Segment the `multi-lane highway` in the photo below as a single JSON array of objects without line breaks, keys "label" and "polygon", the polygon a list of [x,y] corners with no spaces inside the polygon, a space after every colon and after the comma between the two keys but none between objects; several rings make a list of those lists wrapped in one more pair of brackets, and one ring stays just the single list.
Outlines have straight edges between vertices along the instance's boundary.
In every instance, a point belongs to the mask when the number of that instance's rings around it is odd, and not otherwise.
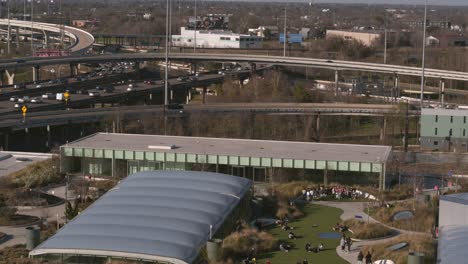
[{"label": "multi-lane highway", "polygon": [[[417,67],[359,62],[334,60],[330,60],[296,57],[289,57],[254,55],[234,54],[208,54],[186,53],[182,54],[172,53],[169,56],[171,61],[189,61],[193,62],[202,61],[233,62],[241,62],[265,64],[308,67],[323,68],[341,71],[346,70],[372,72],[411,76],[421,76],[421,68]],[[20,63],[10,61],[0,62],[0,69],[8,69],[26,66],[38,66],[73,63],[73,64],[82,63],[94,63],[118,61],[134,61],[138,62],[143,61],[161,60],[165,58],[163,53],[146,53],[142,54],[117,54],[90,56],[76,56],[29,60],[29,58]],[[426,78],[432,78],[452,80],[468,81],[468,72],[460,72],[426,68],[425,73]]]},{"label": "multi-lane highway", "polygon": [[[94,41],[93,35],[83,30],[76,28],[67,26],[63,26],[63,31],[65,36],[73,40],[73,41],[69,47],[72,54],[78,55],[83,54],[93,45]],[[28,28],[34,31],[44,31],[49,32],[60,33],[62,30],[60,25],[47,23],[16,20],[0,19],[0,25],[5,26],[10,25],[11,27],[15,27]]]}]

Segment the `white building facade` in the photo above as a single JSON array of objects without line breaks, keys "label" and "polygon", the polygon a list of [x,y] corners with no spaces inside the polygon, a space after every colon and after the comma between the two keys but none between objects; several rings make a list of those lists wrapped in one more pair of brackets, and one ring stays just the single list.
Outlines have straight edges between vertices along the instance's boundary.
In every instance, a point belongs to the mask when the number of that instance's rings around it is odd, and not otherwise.
[{"label": "white building facade", "polygon": [[181,27],[181,35],[172,35],[172,45],[178,47],[192,47],[196,44],[196,48],[243,48],[241,49],[250,48],[263,48],[263,41],[262,37],[241,34],[237,34],[230,31],[218,30],[197,30],[195,35],[195,30],[191,30]]}]

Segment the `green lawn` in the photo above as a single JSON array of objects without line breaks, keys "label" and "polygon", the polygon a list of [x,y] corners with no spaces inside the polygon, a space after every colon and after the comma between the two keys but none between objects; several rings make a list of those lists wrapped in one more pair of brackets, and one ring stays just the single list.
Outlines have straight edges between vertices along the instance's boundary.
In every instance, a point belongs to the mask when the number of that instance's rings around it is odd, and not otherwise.
[{"label": "green lawn", "polygon": [[[290,223],[290,226],[295,228],[293,232],[300,238],[293,240],[287,238],[288,232],[284,231],[277,227],[272,228],[267,231],[279,239],[287,242],[293,248],[288,252],[277,251],[261,254],[258,258],[258,263],[264,263],[269,259],[272,264],[295,264],[305,258],[311,263],[348,263],[337,255],[335,250],[339,243],[339,239],[322,239],[317,236],[322,232],[332,232],[332,227],[338,222],[340,222],[339,217],[342,213],[341,209],[312,204],[303,208],[305,216],[297,220]],[[307,253],[304,248],[307,241],[315,247],[321,243],[323,243],[326,250],[319,253]],[[319,227],[312,227],[315,223]]]}]

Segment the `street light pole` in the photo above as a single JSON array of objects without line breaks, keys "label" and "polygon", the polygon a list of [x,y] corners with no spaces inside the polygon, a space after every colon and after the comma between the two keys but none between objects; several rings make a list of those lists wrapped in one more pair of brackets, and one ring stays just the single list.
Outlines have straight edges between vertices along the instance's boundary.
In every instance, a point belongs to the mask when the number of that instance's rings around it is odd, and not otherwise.
[{"label": "street light pole", "polygon": [[168,52],[169,32],[169,4],[170,0],[166,0],[166,38],[165,57],[165,85],[164,100],[164,104],[166,108],[168,104],[168,59]]},{"label": "street light pole", "polygon": [[422,111],[423,105],[424,86],[425,84],[425,55],[426,37],[427,9],[428,0],[425,0],[424,16],[423,27],[423,32],[422,51],[422,73],[421,78],[420,97],[420,107]]},{"label": "street light pole", "polygon": [[194,54],[196,51],[196,40],[197,24],[197,0],[195,0],[194,11],[194,16],[195,20],[194,25]]},{"label": "street light pole", "polygon": [[387,29],[385,29],[384,32],[384,64],[388,63],[387,62]]},{"label": "street light pole", "polygon": [[33,23],[34,6],[34,0],[31,0],[31,56],[34,56],[34,52],[33,39],[34,21]]},{"label": "street light pole", "polygon": [[7,0],[7,16],[8,22],[7,43],[7,53],[10,54],[10,47],[11,37],[11,33],[10,16],[10,8],[9,4],[10,2],[11,1]]},{"label": "street light pole", "polygon": [[284,30],[283,47],[283,57],[287,56],[286,55],[286,50],[287,34],[286,30],[287,24],[286,24],[287,22],[287,11],[285,6],[284,11]]}]

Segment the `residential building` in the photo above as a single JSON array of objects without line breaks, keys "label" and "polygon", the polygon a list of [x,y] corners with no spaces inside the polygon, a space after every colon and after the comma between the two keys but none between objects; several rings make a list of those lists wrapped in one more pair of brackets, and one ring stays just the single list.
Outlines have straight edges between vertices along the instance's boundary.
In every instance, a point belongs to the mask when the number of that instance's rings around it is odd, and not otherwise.
[{"label": "residential building", "polygon": [[278,37],[279,31],[277,26],[260,26],[257,28],[251,28],[247,31],[249,31],[249,34],[253,34],[263,38],[266,39],[274,39]]},{"label": "residential building", "polygon": [[327,30],[326,33],[326,38],[339,37],[343,38],[346,40],[356,40],[367,46],[371,46],[372,45],[381,37],[382,33],[378,31],[355,31],[335,30]]},{"label": "residential building", "polygon": [[425,149],[449,151],[461,150],[462,151],[467,151],[468,135],[468,109],[429,109],[423,108],[421,116],[421,136],[420,143],[422,148]]},{"label": "residential building", "polygon": [[173,46],[184,47],[193,47],[196,42],[196,47],[203,48],[262,48],[263,44],[263,40],[262,37],[233,33],[232,31],[222,30],[196,30],[196,35],[194,30],[190,30],[185,28],[186,27],[181,27],[181,35],[172,35],[172,40]]},{"label": "residential building", "polygon": [[[451,27],[452,23],[449,21],[434,21],[426,20],[426,26],[429,27],[435,27],[445,29],[451,29]],[[424,21],[425,20],[412,20],[408,21],[403,22],[409,26],[409,27],[414,28],[418,28],[423,27]]]},{"label": "residential building", "polygon": [[73,20],[72,23],[73,26],[76,27],[85,27],[96,26],[98,23],[98,21],[94,20]]}]

